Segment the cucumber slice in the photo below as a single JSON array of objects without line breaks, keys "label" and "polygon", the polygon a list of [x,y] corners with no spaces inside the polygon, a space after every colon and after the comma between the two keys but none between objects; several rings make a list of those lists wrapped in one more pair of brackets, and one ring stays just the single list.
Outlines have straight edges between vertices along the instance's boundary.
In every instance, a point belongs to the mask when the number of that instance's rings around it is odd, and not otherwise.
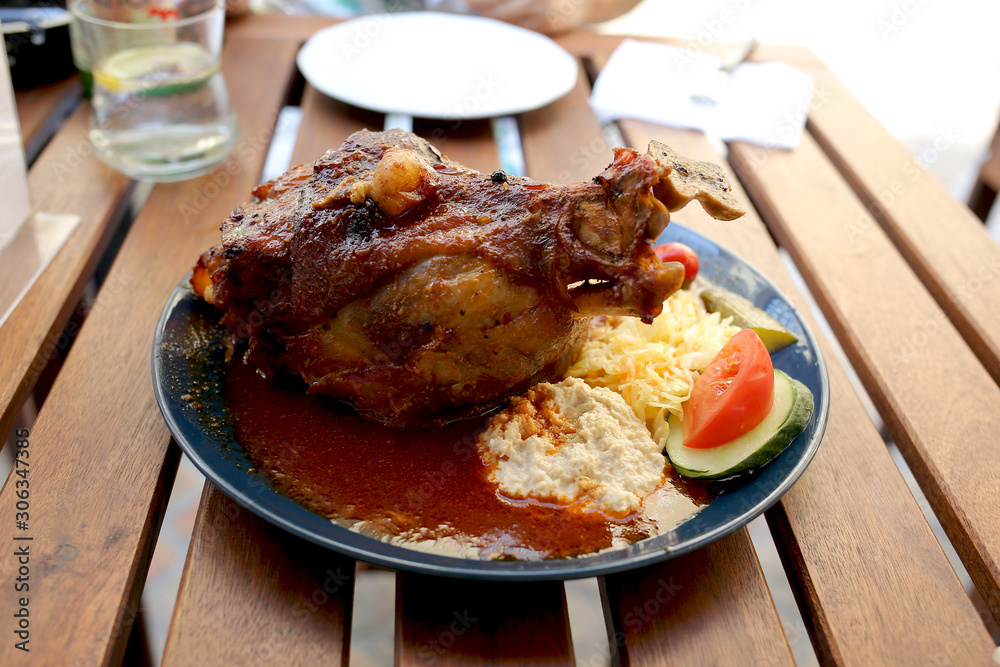
[{"label": "cucumber slice", "polygon": [[695,478],[718,479],[728,477],[748,469],[764,465],[784,450],[807,425],[813,410],[813,396],[807,387],[779,370],[775,370],[774,387],[775,394],[772,409],[761,423],[750,432],[726,444],[711,448],[700,449],[686,447],[683,443],[683,432],[681,421],[672,414],[669,419],[669,435],[666,442],[666,453],[673,467],[682,475]]},{"label": "cucumber slice", "polygon": [[769,353],[774,353],[798,341],[796,336],[765,311],[757,307],[750,301],[742,296],[721,288],[706,288],[700,292],[700,296],[709,312],[718,312],[723,318],[731,316],[733,325],[746,329],[753,329],[764,343]]}]

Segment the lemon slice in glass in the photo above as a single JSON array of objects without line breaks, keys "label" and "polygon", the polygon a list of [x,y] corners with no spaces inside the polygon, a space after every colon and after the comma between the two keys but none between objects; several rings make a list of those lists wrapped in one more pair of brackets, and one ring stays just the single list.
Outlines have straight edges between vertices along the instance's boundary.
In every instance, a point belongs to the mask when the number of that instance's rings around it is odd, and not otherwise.
[{"label": "lemon slice in glass", "polygon": [[157,95],[177,94],[199,87],[218,71],[218,60],[198,44],[184,42],[179,42],[172,44],[137,47],[123,50],[109,56],[93,71],[94,83],[114,93]]}]

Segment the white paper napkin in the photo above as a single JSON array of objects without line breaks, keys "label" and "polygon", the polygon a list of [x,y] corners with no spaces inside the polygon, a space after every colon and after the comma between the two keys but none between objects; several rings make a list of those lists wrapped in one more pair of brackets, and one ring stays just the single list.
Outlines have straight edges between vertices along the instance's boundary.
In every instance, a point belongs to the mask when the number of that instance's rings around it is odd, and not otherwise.
[{"label": "white paper napkin", "polygon": [[799,144],[812,97],[813,81],[812,77],[784,63],[746,63],[737,67],[726,84],[718,88],[717,104],[696,103],[691,96],[708,86],[720,65],[720,59],[708,53],[693,53],[688,49],[626,39],[613,53],[594,85],[590,103],[601,122],[632,118],[678,127],[699,129],[725,140],[742,140],[765,146],[791,149]]}]

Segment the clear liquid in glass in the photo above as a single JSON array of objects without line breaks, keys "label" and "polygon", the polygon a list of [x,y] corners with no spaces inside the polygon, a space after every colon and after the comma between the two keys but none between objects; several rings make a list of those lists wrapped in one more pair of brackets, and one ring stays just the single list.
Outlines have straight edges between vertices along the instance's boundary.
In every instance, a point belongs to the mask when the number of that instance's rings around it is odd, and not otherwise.
[{"label": "clear liquid in glass", "polygon": [[238,136],[236,117],[230,108],[226,86],[219,69],[218,58],[197,43],[179,42],[124,49],[103,60],[93,71],[93,110],[90,138],[96,153],[101,159],[134,178],[150,178],[161,181],[186,179],[207,171],[222,161],[231,150]]}]

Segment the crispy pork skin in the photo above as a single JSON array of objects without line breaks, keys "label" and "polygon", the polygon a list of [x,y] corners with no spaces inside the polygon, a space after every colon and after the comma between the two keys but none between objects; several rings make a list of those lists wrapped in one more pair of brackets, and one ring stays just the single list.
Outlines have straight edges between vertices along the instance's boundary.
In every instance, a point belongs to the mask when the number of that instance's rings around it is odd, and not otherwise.
[{"label": "crispy pork skin", "polygon": [[591,181],[562,187],[496,173],[485,175],[450,161],[414,134],[395,131],[354,133],[342,146],[255,189],[253,201],[238,208],[222,223],[222,243],[202,254],[190,281],[197,293],[225,312],[224,321],[237,339],[247,342],[249,360],[267,375],[283,368],[302,377],[312,392],[349,400],[363,417],[397,426],[432,425],[486,411],[538,382],[559,379],[580,348],[589,316],[607,314],[635,315],[649,322],[684,278],[681,264],[660,262],[649,246],[669,221],[669,214],[696,198],[713,216],[729,220],[742,214],[720,169],[712,165],[687,161],[656,141],[645,156],[630,149],[616,149],[612,165]]}]

